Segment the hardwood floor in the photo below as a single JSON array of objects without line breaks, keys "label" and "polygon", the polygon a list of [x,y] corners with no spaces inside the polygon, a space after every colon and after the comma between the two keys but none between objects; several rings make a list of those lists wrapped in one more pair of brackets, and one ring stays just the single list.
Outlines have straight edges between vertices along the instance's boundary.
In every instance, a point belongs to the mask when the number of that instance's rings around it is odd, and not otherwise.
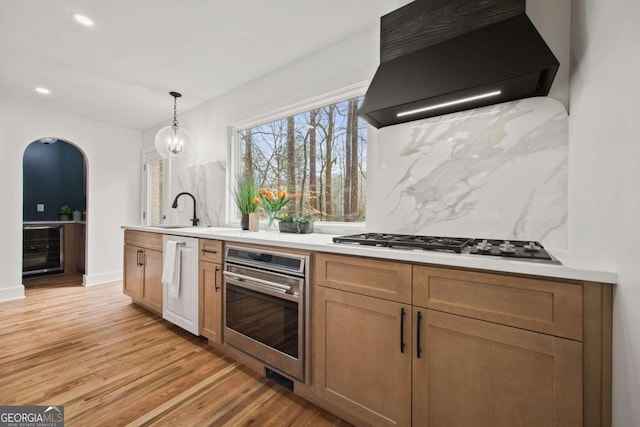
[{"label": "hardwood floor", "polygon": [[207,346],[205,339],[194,336],[131,303],[130,299],[122,294],[122,283],[116,283],[86,288],[80,286],[81,276],[68,276],[63,279],[39,278],[27,279],[25,299],[0,303],[0,405],[64,405],[66,426],[113,426],[136,425],[189,426],[221,425],[298,426],[349,425],[344,421],[294,395],[276,384],[264,379]]}]

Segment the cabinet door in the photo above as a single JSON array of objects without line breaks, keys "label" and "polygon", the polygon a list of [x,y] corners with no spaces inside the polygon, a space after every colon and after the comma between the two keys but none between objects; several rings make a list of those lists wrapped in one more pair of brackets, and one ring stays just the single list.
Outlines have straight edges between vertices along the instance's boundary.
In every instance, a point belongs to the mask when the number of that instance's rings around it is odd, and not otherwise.
[{"label": "cabinet door", "polygon": [[[575,341],[435,311],[414,308],[413,321],[417,323],[418,314],[422,317],[421,325],[414,324],[415,331],[420,333],[420,345],[416,342],[418,334],[414,338],[413,390],[413,426],[420,426],[572,426],[582,426],[582,344]],[[418,359],[418,348],[422,352]]]},{"label": "cabinet door", "polygon": [[142,303],[147,307],[158,314],[162,316],[162,303],[163,295],[162,280],[163,258],[163,252],[145,249],[143,253],[144,265],[144,278],[142,299]]},{"label": "cabinet door", "polygon": [[[377,426],[408,426],[411,421],[411,338],[410,306],[377,298],[316,286],[314,290],[313,321],[314,329],[313,340],[314,372],[313,381],[315,390],[321,397],[367,422]],[[405,345],[401,351],[401,340]]]},{"label": "cabinet door", "polygon": [[144,269],[142,263],[141,249],[137,247],[129,245],[124,245],[124,271],[123,292],[135,301],[141,299],[142,295],[142,289],[144,278]]},{"label": "cabinet door", "polygon": [[200,261],[200,275],[199,279],[200,291],[200,334],[216,344],[222,344],[222,280],[221,265],[213,263]]}]

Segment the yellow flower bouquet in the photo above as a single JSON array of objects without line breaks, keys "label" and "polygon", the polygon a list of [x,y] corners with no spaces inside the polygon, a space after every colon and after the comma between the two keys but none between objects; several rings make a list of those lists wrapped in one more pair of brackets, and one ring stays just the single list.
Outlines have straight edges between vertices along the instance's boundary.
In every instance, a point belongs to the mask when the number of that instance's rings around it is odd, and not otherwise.
[{"label": "yellow flower bouquet", "polygon": [[274,219],[281,209],[286,206],[289,200],[286,190],[280,188],[274,191],[262,187],[258,196],[253,199],[253,203],[262,207],[268,219],[267,231],[275,229]]}]

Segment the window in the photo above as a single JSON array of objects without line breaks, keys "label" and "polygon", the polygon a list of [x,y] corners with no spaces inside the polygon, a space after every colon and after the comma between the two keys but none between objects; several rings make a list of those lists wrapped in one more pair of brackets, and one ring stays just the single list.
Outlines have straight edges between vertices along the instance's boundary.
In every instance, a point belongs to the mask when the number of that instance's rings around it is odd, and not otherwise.
[{"label": "window", "polygon": [[281,187],[287,190],[291,199],[286,209],[290,214],[311,215],[318,221],[345,222],[364,222],[366,201],[366,165],[367,123],[357,117],[356,112],[362,101],[363,97],[357,97],[248,128],[237,130],[236,140],[239,145],[237,152],[237,172],[252,175],[258,187],[276,189]]},{"label": "window", "polygon": [[148,167],[149,197],[148,218],[149,224],[157,225],[161,223],[162,215],[163,193],[163,160],[156,160],[148,164]]},{"label": "window", "polygon": [[155,152],[144,153],[143,168],[144,173],[142,182],[143,188],[142,224],[150,225],[158,225],[162,223],[163,217],[163,199],[164,163],[161,157]]}]

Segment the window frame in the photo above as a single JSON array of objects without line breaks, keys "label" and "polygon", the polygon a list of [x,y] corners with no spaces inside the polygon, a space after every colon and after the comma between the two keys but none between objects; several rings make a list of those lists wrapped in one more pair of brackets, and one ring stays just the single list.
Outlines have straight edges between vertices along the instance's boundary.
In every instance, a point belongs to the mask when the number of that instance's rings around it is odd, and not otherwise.
[{"label": "window frame", "polygon": [[[304,113],[314,109],[341,102],[357,97],[364,96],[369,85],[369,81],[364,81],[332,91],[255,116],[232,125],[228,127],[228,164],[226,180],[227,184],[226,193],[225,226],[238,227],[240,224],[240,218],[236,217],[237,211],[232,195],[232,189],[234,188],[240,161],[240,146],[241,142],[238,137],[240,131],[278,120],[284,119],[290,116]],[[315,221],[314,232],[334,234],[351,234],[364,232],[366,221],[366,217],[364,222],[339,222]],[[367,147],[376,129],[368,124],[368,134]]]}]

